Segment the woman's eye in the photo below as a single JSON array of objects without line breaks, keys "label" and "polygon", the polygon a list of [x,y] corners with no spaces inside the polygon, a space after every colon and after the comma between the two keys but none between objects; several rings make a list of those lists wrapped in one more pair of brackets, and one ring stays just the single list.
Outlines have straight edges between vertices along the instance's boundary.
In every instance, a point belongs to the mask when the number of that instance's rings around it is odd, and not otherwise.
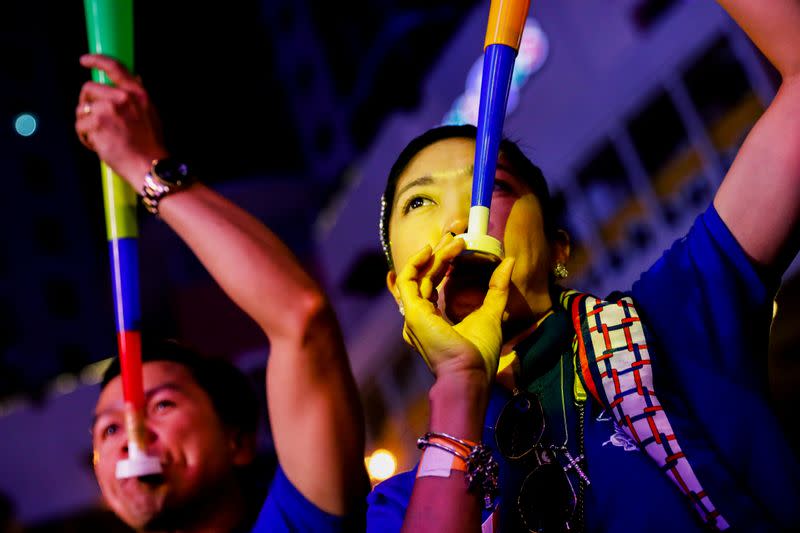
[{"label": "woman's eye", "polygon": [[403,211],[404,215],[412,210],[417,209],[426,205],[430,205],[432,202],[431,200],[422,196],[416,196],[411,198],[405,203]]},{"label": "woman's eye", "polygon": [[494,192],[500,192],[507,193],[514,192],[512,188],[506,181],[494,180]]}]

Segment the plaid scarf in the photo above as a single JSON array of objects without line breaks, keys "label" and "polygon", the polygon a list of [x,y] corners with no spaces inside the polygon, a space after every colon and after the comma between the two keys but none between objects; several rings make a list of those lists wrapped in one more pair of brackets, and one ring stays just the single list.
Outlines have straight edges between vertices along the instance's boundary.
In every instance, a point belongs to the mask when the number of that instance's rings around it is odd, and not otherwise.
[{"label": "plaid scarf", "polygon": [[561,297],[561,303],[571,316],[576,334],[576,370],[588,392],[612,415],[623,431],[639,445],[691,502],[705,524],[714,530],[727,530],[729,525],[716,509],[697,478],[686,455],[681,448],[667,416],[654,391],[650,352],[642,323],[631,297],[625,297],[615,301],[605,301],[577,291],[565,291]]}]

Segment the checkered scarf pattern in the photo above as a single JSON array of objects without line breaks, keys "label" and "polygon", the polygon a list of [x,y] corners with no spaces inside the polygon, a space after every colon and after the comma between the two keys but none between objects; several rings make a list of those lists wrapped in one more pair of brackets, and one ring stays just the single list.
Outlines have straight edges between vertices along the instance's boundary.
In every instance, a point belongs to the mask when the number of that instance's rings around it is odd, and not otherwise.
[{"label": "checkered scarf pattern", "polygon": [[587,389],[613,416],[626,433],[647,453],[690,501],[705,523],[713,529],[721,531],[728,529],[729,525],[716,509],[700,483],[679,443],[666,414],[654,391],[650,353],[640,318],[631,298],[626,297],[614,302],[605,301],[574,291],[568,291],[561,296],[562,303],[571,314],[576,332],[580,372]]}]

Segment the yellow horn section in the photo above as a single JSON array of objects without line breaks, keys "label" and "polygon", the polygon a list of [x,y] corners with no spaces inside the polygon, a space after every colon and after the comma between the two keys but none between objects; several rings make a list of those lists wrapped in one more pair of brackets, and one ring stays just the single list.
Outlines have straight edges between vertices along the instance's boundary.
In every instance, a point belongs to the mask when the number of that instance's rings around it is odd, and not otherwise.
[{"label": "yellow horn section", "polygon": [[494,44],[504,44],[518,50],[520,45],[521,37],[529,8],[530,0],[492,0],[490,10],[484,48]]}]

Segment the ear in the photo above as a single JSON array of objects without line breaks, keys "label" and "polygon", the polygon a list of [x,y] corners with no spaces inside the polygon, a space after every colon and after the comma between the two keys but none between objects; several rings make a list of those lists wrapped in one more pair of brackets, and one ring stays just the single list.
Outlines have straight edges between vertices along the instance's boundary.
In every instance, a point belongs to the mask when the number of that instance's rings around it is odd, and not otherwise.
[{"label": "ear", "polygon": [[239,466],[245,466],[250,464],[255,460],[256,452],[256,434],[251,432],[244,432],[240,430],[231,430],[229,438],[229,448],[231,452],[231,460],[234,465]]},{"label": "ear", "polygon": [[402,304],[396,281],[397,281],[397,276],[396,272],[392,269],[387,273],[386,280],[386,284],[388,289],[393,296],[399,308]]},{"label": "ear", "polygon": [[551,249],[553,266],[558,263],[567,264],[571,253],[571,243],[569,235],[564,229],[558,229],[551,245]]}]

